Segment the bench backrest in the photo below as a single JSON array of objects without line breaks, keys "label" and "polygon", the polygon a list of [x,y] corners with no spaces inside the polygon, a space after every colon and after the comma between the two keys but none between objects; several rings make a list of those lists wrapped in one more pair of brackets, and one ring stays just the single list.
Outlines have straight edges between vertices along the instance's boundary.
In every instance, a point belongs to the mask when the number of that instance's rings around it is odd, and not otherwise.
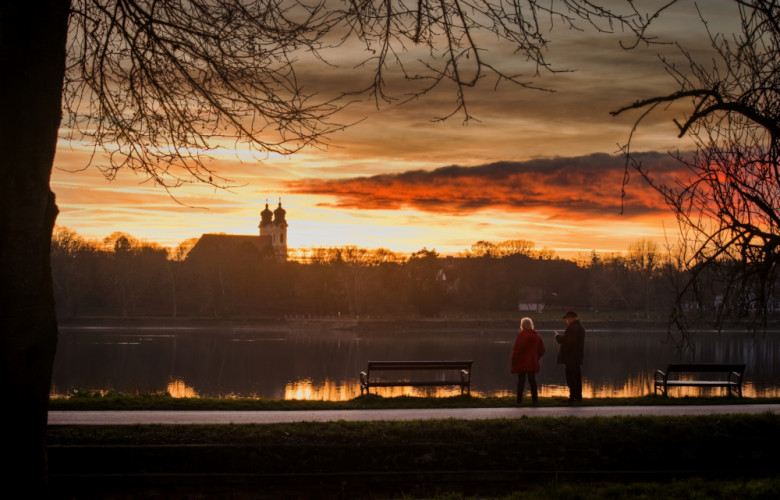
[{"label": "bench backrest", "polygon": [[449,361],[368,361],[368,370],[449,370],[447,369],[471,370],[472,360],[451,360]]},{"label": "bench backrest", "polygon": [[689,363],[685,364],[677,363],[669,363],[667,369],[667,373],[672,372],[737,372],[741,373],[744,372],[746,365],[744,364],[708,363]]}]

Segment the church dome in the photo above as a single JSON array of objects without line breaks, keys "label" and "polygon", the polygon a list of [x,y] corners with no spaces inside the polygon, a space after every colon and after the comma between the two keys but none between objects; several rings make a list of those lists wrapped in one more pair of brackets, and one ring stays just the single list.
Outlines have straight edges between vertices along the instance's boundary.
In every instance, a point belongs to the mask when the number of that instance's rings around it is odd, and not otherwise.
[{"label": "church dome", "polygon": [[260,225],[261,227],[272,223],[272,219],[273,213],[269,208],[267,203],[266,202],[265,208],[261,213],[261,220]]},{"label": "church dome", "polygon": [[274,210],[273,214],[274,216],[274,220],[277,224],[283,222],[285,222],[286,211],[282,207],[281,201],[279,201],[279,203],[278,207]]}]

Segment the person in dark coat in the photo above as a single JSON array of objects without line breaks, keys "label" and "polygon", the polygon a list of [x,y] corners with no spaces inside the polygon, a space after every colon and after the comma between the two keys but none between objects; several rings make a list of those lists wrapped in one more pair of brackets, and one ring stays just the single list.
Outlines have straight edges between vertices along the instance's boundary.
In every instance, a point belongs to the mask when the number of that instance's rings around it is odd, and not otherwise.
[{"label": "person in dark coat", "polygon": [[566,383],[569,389],[569,400],[573,402],[577,402],[582,400],[582,382],[581,367],[584,355],[585,328],[581,325],[576,312],[568,311],[563,317],[567,324],[564,334],[556,333],[555,340],[561,346],[557,357],[557,364],[565,364]]},{"label": "person in dark coat", "polygon": [[516,336],[513,346],[511,356],[511,373],[516,373],[518,376],[517,389],[517,403],[520,404],[523,398],[526,378],[528,378],[532,400],[533,404],[538,402],[538,387],[536,379],[536,375],[540,370],[540,365],[539,360],[545,353],[545,347],[541,336],[534,330],[534,326],[532,320],[526,317],[521,320],[520,325],[521,330]]}]

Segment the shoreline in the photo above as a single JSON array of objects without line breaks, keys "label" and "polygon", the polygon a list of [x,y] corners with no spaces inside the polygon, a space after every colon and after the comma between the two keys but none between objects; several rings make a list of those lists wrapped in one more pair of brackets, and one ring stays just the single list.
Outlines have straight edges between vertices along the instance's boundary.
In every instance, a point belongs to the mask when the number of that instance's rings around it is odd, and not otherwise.
[{"label": "shoreline", "polygon": [[[190,317],[184,318],[158,317],[84,317],[58,319],[59,331],[94,329],[159,329],[182,330],[225,329],[255,331],[273,331],[286,330],[292,332],[302,331],[345,332],[398,331],[460,331],[479,332],[492,331],[501,332],[516,331],[522,315],[518,314],[516,318],[442,317],[435,318],[349,317],[301,317],[205,318]],[[640,319],[635,320],[591,318],[583,315],[582,322],[587,331],[631,331],[636,330],[660,332],[668,332],[668,323],[664,321]],[[536,329],[540,331],[553,330],[561,331],[565,326],[560,319],[545,317],[534,319]],[[747,327],[730,326],[719,330],[724,333],[747,332]],[[715,328],[691,328],[691,333],[719,333]],[[770,324],[764,331],[768,333],[780,333],[780,324]]]}]

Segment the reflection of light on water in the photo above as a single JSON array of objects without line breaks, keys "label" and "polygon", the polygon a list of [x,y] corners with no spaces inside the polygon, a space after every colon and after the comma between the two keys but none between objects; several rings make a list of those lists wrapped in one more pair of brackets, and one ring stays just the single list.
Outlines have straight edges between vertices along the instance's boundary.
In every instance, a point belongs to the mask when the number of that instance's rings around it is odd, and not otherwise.
[{"label": "reflection of light on water", "polygon": [[[642,397],[647,395],[654,394],[654,380],[643,377],[636,377],[627,381],[622,385],[613,385],[596,387],[585,382],[583,386],[583,397],[609,398],[621,398]],[[667,394],[671,397],[693,397],[726,396],[730,393],[727,388],[719,387],[670,387]],[[780,388],[764,388],[758,389],[753,383],[744,381],[742,385],[742,396],[751,398],[764,397],[780,397]],[[567,397],[568,392],[564,386],[563,391]],[[657,394],[662,394],[660,387]]]},{"label": "reflection of light on water", "polygon": [[170,396],[174,398],[195,398],[199,396],[194,389],[194,388],[186,386],[186,385],[182,379],[174,379],[168,383],[167,387],[167,391]]},{"label": "reflection of light on water", "polygon": [[[539,390],[539,397],[568,397],[568,388],[564,386],[558,385],[547,384],[543,384]],[[530,395],[528,387],[526,387],[526,397]],[[587,387],[583,386],[583,395],[587,394],[586,393],[586,388]]]},{"label": "reflection of light on water", "polygon": [[[315,384],[312,380],[305,379],[286,383],[284,399],[291,400],[346,401],[361,396],[359,384],[349,380],[338,382],[328,379],[323,383]],[[652,382],[643,377],[627,380],[623,385],[606,385],[596,386],[585,380],[583,384],[583,398],[623,398],[642,397],[653,393]],[[370,393],[387,398],[407,396],[408,397],[451,397],[458,396],[462,393],[458,387],[419,388],[415,387],[381,387],[371,389]],[[699,396],[727,396],[727,391],[722,388],[675,387],[669,390],[670,397]],[[539,397],[569,397],[569,391],[565,384],[540,384]],[[752,383],[743,383],[743,397],[780,397],[780,389],[757,389]],[[514,389],[499,389],[491,391],[472,390],[471,395],[477,397],[512,397],[516,395]],[[530,389],[526,384],[524,397],[530,397]]]},{"label": "reflection of light on water", "polygon": [[[452,397],[461,395],[461,388],[453,387],[422,388],[414,387],[386,387],[382,388],[371,388],[371,394],[377,394],[383,397],[398,397],[402,396],[415,397]],[[479,396],[476,392],[472,391],[472,395]]]},{"label": "reflection of light on water", "polygon": [[[651,392],[652,390],[651,382],[648,382],[647,378],[643,376],[630,378],[621,384],[617,384],[601,385],[597,386],[586,381],[583,382],[583,397],[588,398],[622,398],[641,397],[648,394],[648,387]],[[568,389],[564,395],[568,396]]]},{"label": "reflection of light on water", "polygon": [[[361,396],[359,384],[352,382],[339,383],[327,379],[323,384],[314,384],[311,380],[305,379],[286,383],[284,399],[293,400],[345,401]],[[429,396],[438,397],[450,397],[460,395],[460,388],[427,388],[401,387],[386,387],[384,388],[372,388],[370,393],[385,397],[398,397],[402,396],[419,397]],[[478,394],[472,392],[476,397]]]},{"label": "reflection of light on water", "polygon": [[[50,393],[50,399],[58,399],[69,398],[78,395],[80,391],[77,389],[71,389],[66,391],[58,389],[58,388],[52,385]],[[108,390],[86,390],[85,393],[93,395],[96,394],[102,396],[106,396],[114,391]]]},{"label": "reflection of light on water", "polygon": [[[360,388],[358,383],[346,381],[339,383],[332,380],[327,380],[321,384],[314,384],[310,379],[306,379],[286,383],[284,399],[293,400],[348,401],[361,395]],[[420,388],[416,387],[380,387],[371,389],[371,394],[387,398],[407,396],[408,397],[452,397],[461,395],[461,390],[457,387]],[[486,394],[472,390],[471,394],[476,397],[496,396],[500,397],[510,395],[506,390],[495,394]]]},{"label": "reflection of light on water", "polygon": [[304,379],[287,383],[285,387],[285,392],[284,399],[289,400],[311,400],[334,401],[344,401],[352,399],[360,395],[359,387],[355,384],[338,383],[327,378],[323,383],[316,385],[309,379]]},{"label": "reflection of light on water", "polygon": [[[719,396],[728,396],[728,389],[716,387],[711,388],[699,387],[670,387],[667,394],[671,397],[683,397],[687,396],[694,397]],[[780,397],[780,389],[776,388],[767,388],[757,389],[753,383],[743,382],[742,389],[743,397],[755,398],[758,397],[768,397],[766,398]],[[658,393],[661,394],[660,388]]]},{"label": "reflection of light on water", "polygon": [[[329,379],[319,385],[307,379],[286,383],[284,394],[284,400],[345,401],[361,396],[359,384],[349,380],[338,382]],[[642,378],[638,378],[621,385],[596,387],[585,380],[583,386],[583,398],[619,398],[642,397],[653,393],[652,382]],[[371,389],[371,393],[385,398],[400,397],[436,397],[445,398],[461,395],[459,387],[444,388],[386,387]],[[669,391],[669,397],[687,397],[728,396],[726,388],[672,387]],[[182,379],[174,379],[168,383],[166,390],[172,398],[195,398],[200,397],[193,387],[188,387]],[[757,389],[754,384],[746,382],[742,386],[743,396],[749,398],[765,397],[770,398],[780,397],[780,389],[770,388]],[[551,384],[540,384],[539,397],[569,397],[569,391],[565,385]],[[515,397],[515,389],[501,389],[490,391],[471,390],[471,395],[475,397]],[[50,398],[65,398],[73,396],[78,390],[65,391],[52,386]],[[243,397],[235,394],[222,394],[220,398],[239,399]],[[104,390],[97,390],[89,392],[105,395],[114,391]],[[530,398],[530,390],[526,384],[524,397]]]},{"label": "reflection of light on water", "polygon": [[775,387],[773,388],[766,388],[758,389],[751,383],[743,383],[742,390],[743,396],[748,397],[780,397],[780,388]]}]

